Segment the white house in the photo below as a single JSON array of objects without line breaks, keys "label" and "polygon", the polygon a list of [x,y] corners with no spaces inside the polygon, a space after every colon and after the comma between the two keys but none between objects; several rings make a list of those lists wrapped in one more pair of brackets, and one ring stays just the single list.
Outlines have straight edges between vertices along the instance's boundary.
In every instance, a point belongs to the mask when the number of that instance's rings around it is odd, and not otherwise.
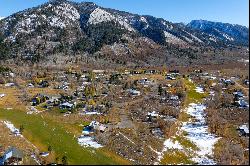
[{"label": "white house", "polygon": [[68,102],[66,102],[60,105],[61,110],[62,109],[69,109],[70,110],[74,108],[75,106],[76,105]]},{"label": "white house", "polygon": [[129,89],[130,94],[138,96],[140,95],[140,91],[139,91],[133,89]]},{"label": "white house", "polygon": [[93,127],[95,130],[100,130],[98,131],[104,132],[105,131],[107,127],[104,125],[98,122],[94,121],[92,121],[89,126]]}]

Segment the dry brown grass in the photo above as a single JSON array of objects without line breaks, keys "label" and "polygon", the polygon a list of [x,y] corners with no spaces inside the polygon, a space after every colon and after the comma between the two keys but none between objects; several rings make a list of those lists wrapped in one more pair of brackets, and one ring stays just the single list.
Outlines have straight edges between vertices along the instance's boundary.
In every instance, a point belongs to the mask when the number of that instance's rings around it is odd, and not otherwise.
[{"label": "dry brown grass", "polygon": [[9,88],[11,87],[1,87],[0,85],[0,93],[4,93],[6,97],[0,98],[0,108],[16,108],[24,110],[25,109],[25,105],[23,103],[19,98],[21,93],[21,90],[20,90],[15,87]]}]

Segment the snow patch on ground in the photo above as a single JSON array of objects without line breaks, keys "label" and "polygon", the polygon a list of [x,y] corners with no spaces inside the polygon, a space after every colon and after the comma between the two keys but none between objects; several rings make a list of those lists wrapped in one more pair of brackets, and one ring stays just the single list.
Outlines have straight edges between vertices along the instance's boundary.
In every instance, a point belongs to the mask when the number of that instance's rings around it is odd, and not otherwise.
[{"label": "snow patch on ground", "polygon": [[30,108],[26,108],[29,110],[31,110],[26,113],[28,114],[38,114],[39,112],[35,107],[31,106]]},{"label": "snow patch on ground", "polygon": [[233,38],[226,34],[222,32],[215,28],[215,30],[219,33],[225,38],[230,41],[234,41],[234,38]]},{"label": "snow patch on ground", "polygon": [[115,19],[115,17],[109,13],[99,8],[96,8],[90,15],[90,17],[88,21],[89,24],[94,24],[94,25],[99,23],[104,22],[110,21]]},{"label": "snow patch on ground", "polygon": [[220,139],[214,135],[208,132],[208,126],[206,125],[204,109],[205,111],[206,107],[202,104],[197,104],[191,103],[188,108],[184,110],[185,112],[195,118],[197,120],[194,122],[184,122],[182,125],[181,130],[185,131],[188,133],[185,137],[187,138],[194,143],[196,144],[199,149],[198,153],[197,151],[197,156],[193,157],[193,160],[199,164],[203,164],[214,165],[216,164],[214,160],[210,159],[212,158],[214,144]]},{"label": "snow patch on ground", "polygon": [[186,38],[184,39],[190,43],[192,43],[194,42],[190,39],[184,36],[182,37]]},{"label": "snow patch on ground", "polygon": [[217,42],[216,38],[213,37],[209,37],[209,40],[216,42]]},{"label": "snow patch on ground", "polygon": [[181,143],[180,145],[178,141],[173,142],[171,139],[167,139],[164,143],[164,148],[165,150],[163,151],[167,151],[169,149],[175,149],[182,150],[183,148],[181,145]]},{"label": "snow patch on ground", "polygon": [[[206,124],[205,116],[206,116],[204,111],[206,108],[206,106],[202,104],[197,104],[191,103],[187,108],[183,110],[183,111],[188,114],[192,117],[192,121],[191,119],[187,122],[183,122],[178,130],[176,134],[184,132],[187,133],[184,137],[191,141],[194,145],[195,144],[198,148],[199,149],[194,151],[195,156],[192,156],[191,160],[200,165],[216,165],[216,163],[212,158],[214,145],[220,138],[215,136],[215,135],[208,132],[208,127]],[[163,150],[160,152],[156,152],[158,155],[158,161],[154,163],[154,164],[158,165],[167,151],[171,149],[175,149],[183,151],[185,154],[186,150],[178,141],[174,141],[172,140],[174,139],[170,138],[166,140],[165,139]]]},{"label": "snow patch on ground", "polygon": [[96,112],[86,112],[85,115],[100,115],[101,113],[94,111]]},{"label": "snow patch on ground", "polygon": [[78,144],[80,144],[82,146],[95,148],[99,148],[103,147],[103,146],[95,141],[93,137],[87,136],[82,135],[82,137],[81,135],[78,139]]},{"label": "snow patch on ground", "polygon": [[179,142],[178,141],[174,141],[170,138],[164,141],[164,146],[162,151],[160,152],[155,151],[158,155],[158,161],[153,164],[158,165],[159,165],[159,161],[161,161],[166,151],[167,152],[169,150],[174,149],[179,150],[183,150],[183,148]]},{"label": "snow patch on ground", "polygon": [[144,17],[140,17],[140,21],[144,22],[145,24],[146,22],[146,26],[142,29],[147,29],[149,26],[147,19]]},{"label": "snow patch on ground", "polygon": [[185,43],[185,42],[177,37],[166,31],[164,31],[165,39],[166,37],[166,42],[177,44],[180,43]]},{"label": "snow patch on ground", "polygon": [[15,128],[15,127],[11,122],[7,121],[3,121],[3,122],[10,131],[16,135],[14,136],[22,136],[19,130],[20,129]]},{"label": "snow patch on ground", "polygon": [[196,87],[195,91],[198,93],[204,93],[204,89],[201,87]]},{"label": "snow patch on ground", "polygon": [[99,23],[104,22],[112,21],[112,20],[117,22],[128,30],[131,31],[135,31],[126,21],[122,21],[124,20],[122,16],[115,16],[108,12],[102,9],[98,8],[96,8],[90,15],[90,17],[88,21],[89,24],[93,24],[95,25]]},{"label": "snow patch on ground", "polygon": [[201,43],[203,43],[203,41],[197,37],[192,34],[185,31],[185,32],[191,36],[192,38]]},{"label": "snow patch on ground", "polygon": [[234,41],[234,38],[233,38],[228,35],[224,33],[222,33],[223,37],[224,37],[228,40],[230,41]]},{"label": "snow patch on ground", "polygon": [[50,23],[51,26],[54,26],[62,28],[66,27],[65,23],[60,20],[60,18],[56,17],[52,17]]},{"label": "snow patch on ground", "polygon": [[173,26],[171,25],[169,25],[165,22],[167,21],[161,21],[162,24],[168,28],[166,29],[172,30],[173,28]]},{"label": "snow patch on ground", "polygon": [[79,19],[80,19],[80,15],[76,8],[71,5],[67,3],[63,3],[62,5],[58,6],[56,6],[56,8],[55,12],[62,17],[65,17],[71,20],[71,21],[75,21]]}]

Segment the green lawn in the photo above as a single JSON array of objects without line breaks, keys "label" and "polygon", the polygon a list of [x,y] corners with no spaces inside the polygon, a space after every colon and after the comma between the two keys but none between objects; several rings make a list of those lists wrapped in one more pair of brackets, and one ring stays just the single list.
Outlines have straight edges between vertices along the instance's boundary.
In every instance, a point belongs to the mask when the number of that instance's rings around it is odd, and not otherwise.
[{"label": "green lawn", "polygon": [[70,133],[70,131],[67,132],[66,129],[62,123],[57,123],[50,120],[44,118],[40,115],[27,115],[25,112],[16,110],[6,110],[0,109],[0,119],[4,120],[5,119],[10,121],[17,127],[24,125],[24,131],[23,135],[30,141],[36,145],[40,149],[46,151],[48,146],[52,146],[53,151],[55,151],[56,155],[60,157],[60,159],[65,155],[68,159],[69,164],[126,164],[130,164],[125,160],[120,157],[112,153],[111,153],[104,149],[99,149],[92,153],[93,149],[80,147],[77,142],[77,138],[74,138],[74,135]]},{"label": "green lawn", "polygon": [[161,163],[163,165],[178,165],[176,164],[181,165],[179,164],[184,165],[182,164],[187,165],[192,165],[196,163],[194,162],[190,159],[190,156],[188,156],[183,152],[179,150],[173,149],[172,149],[168,151],[164,154],[163,160],[162,158]]},{"label": "green lawn", "polygon": [[179,142],[182,146],[184,148],[188,149],[192,149],[193,151],[197,151],[200,149],[196,146],[198,145],[196,145],[192,142],[183,136],[181,136],[179,135],[174,138],[176,139],[172,139]]},{"label": "green lawn", "polygon": [[184,82],[187,88],[187,97],[185,102],[185,106],[189,105],[191,103],[198,103],[202,102],[202,101],[206,96],[207,98],[208,93],[206,93],[206,92],[202,94],[203,93],[199,93],[195,91],[196,87],[196,85],[195,84],[191,82],[186,79],[184,79]]}]

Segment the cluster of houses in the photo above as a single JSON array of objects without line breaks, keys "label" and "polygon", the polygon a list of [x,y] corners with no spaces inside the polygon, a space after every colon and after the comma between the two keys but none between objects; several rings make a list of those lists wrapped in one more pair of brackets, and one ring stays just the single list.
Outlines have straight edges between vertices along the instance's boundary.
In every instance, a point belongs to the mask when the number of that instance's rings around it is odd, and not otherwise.
[{"label": "cluster of houses", "polygon": [[[236,90],[233,92],[234,98],[234,102],[233,104],[240,108],[249,108],[249,104],[246,100],[246,98],[242,92],[241,90]],[[228,90],[228,86],[232,86],[236,84],[235,83],[234,79],[238,79],[236,77],[226,78],[219,78],[218,76],[218,84],[221,85],[223,91]],[[197,73],[201,74],[203,76],[207,75],[209,74],[203,73],[199,73],[197,70]],[[216,85],[217,85],[217,83],[213,82],[212,85],[212,87]],[[211,80],[216,80],[213,78],[217,78],[214,76],[213,75]],[[247,80],[245,80],[244,83],[246,83],[247,86]],[[200,75],[196,75],[199,76],[200,76]],[[207,78],[209,77],[204,77]]]},{"label": "cluster of houses", "polygon": [[45,103],[44,108],[50,108],[58,106],[61,110],[63,110],[72,111],[76,106],[76,102],[74,101],[74,97],[69,95],[64,95],[58,96],[56,95],[52,96],[41,94],[37,94],[36,96],[32,98],[31,103],[32,106],[38,106],[40,104]]}]

